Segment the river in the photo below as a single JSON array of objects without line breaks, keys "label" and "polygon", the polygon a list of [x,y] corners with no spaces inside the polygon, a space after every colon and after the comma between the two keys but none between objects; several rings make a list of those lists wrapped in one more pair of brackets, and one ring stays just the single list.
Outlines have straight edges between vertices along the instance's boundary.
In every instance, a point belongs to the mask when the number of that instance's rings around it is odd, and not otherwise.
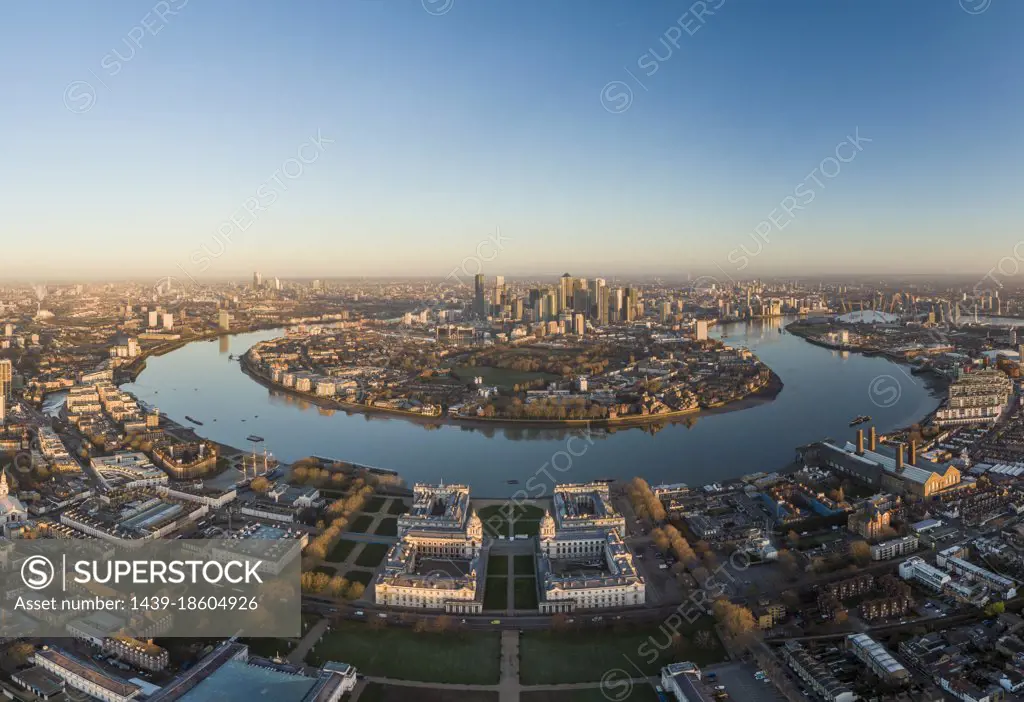
[{"label": "river", "polygon": [[909,375],[909,368],[883,359],[830,351],[779,330],[789,319],[727,324],[713,331],[727,343],[749,347],[780,376],[785,386],[774,401],[736,411],[697,416],[694,425],[672,424],[654,433],[636,428],[585,437],[577,430],[443,426],[428,427],[396,417],[325,411],[294,397],[267,389],[242,373],[238,363],[227,360],[230,352],[238,356],[257,342],[279,336],[280,332],[264,331],[193,343],[163,356],[151,358],[136,382],[123,387],[175,420],[187,425],[186,414],[205,423],[195,429],[201,436],[244,449],[251,433],[264,437],[269,451],[286,463],[313,454],[396,470],[409,482],[466,482],[478,496],[503,497],[530,486],[530,494],[549,489],[551,482],[580,482],[598,478],[628,478],[638,474],[653,483],[676,482],[701,485],[753,472],[777,470],[792,462],[796,447],[826,437],[853,438],[849,422],[856,415],[870,415],[881,433],[916,422],[938,405],[938,398],[922,377]]}]

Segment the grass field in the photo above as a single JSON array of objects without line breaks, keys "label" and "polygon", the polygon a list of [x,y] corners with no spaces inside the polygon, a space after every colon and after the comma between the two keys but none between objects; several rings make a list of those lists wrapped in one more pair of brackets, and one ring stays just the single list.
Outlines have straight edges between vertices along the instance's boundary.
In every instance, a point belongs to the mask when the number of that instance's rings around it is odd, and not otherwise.
[{"label": "grass field", "polygon": [[353,570],[347,572],[344,577],[351,582],[359,582],[366,586],[368,586],[373,576],[372,574],[364,571],[359,571]]},{"label": "grass field", "polygon": [[385,544],[380,544],[368,543],[364,545],[362,550],[356,558],[355,564],[361,566],[374,568],[379,565],[386,555],[390,547]]},{"label": "grass field", "polygon": [[526,383],[541,379],[549,381],[561,380],[561,376],[539,372],[521,371],[483,366],[457,366],[452,368],[452,375],[463,382],[471,382],[473,378],[478,376],[482,377],[485,385],[492,385],[507,389],[512,389],[514,385]]},{"label": "grass field", "polygon": [[[407,702],[410,698],[410,688],[402,686],[390,686],[370,682],[359,695],[359,702]],[[452,699],[452,691],[444,689],[417,688],[415,692],[414,699],[418,702],[447,702]],[[485,691],[461,690],[457,693],[460,702],[498,702],[498,693]]]},{"label": "grass field", "polygon": [[544,509],[530,505],[517,505],[512,503],[497,505],[488,505],[478,510],[478,514],[482,521],[485,534],[492,536],[510,536],[508,517],[511,511],[515,526],[515,534],[536,535],[539,531],[539,524],[544,515]]},{"label": "grass field", "polygon": [[375,513],[380,512],[386,502],[386,498],[382,497],[372,497],[367,502],[363,509],[360,511],[367,513]]},{"label": "grass field", "polygon": [[337,622],[307,657],[307,663],[317,666],[328,660],[343,661],[355,666],[365,675],[430,682],[476,684],[496,684],[499,678],[500,634],[496,632],[475,632],[419,633],[407,628],[391,627],[375,630],[363,622]]},{"label": "grass field", "polygon": [[487,563],[487,577],[498,576],[504,576],[508,575],[508,556],[502,555],[491,557],[489,557]]},{"label": "grass field", "polygon": [[394,515],[400,515],[405,513],[409,510],[402,500],[398,498],[394,498],[391,503],[388,509],[388,513]]},{"label": "grass field", "polygon": [[375,535],[390,536],[397,536],[397,518],[393,517],[386,517],[380,521],[374,532]]},{"label": "grass field", "polygon": [[517,609],[537,609],[538,603],[536,588],[536,580],[532,577],[515,577],[513,585],[514,597],[514,607]]},{"label": "grass field", "polygon": [[514,572],[516,576],[525,575],[533,575],[535,572],[535,564],[534,557],[529,555],[517,555],[513,557]]},{"label": "grass field", "polygon": [[331,562],[344,562],[357,544],[353,541],[343,540],[339,540],[327,555],[327,560]]},{"label": "grass field", "polygon": [[[631,689],[626,688],[625,683],[612,683],[619,678],[610,679],[607,693],[600,688],[573,690],[550,690],[527,692],[523,691],[520,695],[521,702],[608,702],[611,698],[618,702],[658,702],[659,698],[653,687],[649,684],[634,684]],[[364,702],[364,697],[360,696],[360,702]],[[621,688],[612,685],[622,684]],[[621,698],[619,694],[626,695]]]},{"label": "grass field", "polygon": [[487,577],[485,581],[485,589],[483,603],[483,609],[507,609],[507,578],[503,577]]},{"label": "grass field", "polygon": [[366,533],[375,518],[369,515],[368,515],[361,515],[351,522],[348,530],[354,533]]},{"label": "grass field", "polygon": [[[555,684],[600,681],[605,672],[611,669],[639,668],[646,675],[656,675],[661,667],[671,662],[687,660],[703,665],[724,660],[726,656],[720,642],[714,634],[713,621],[707,616],[690,625],[685,624],[679,631],[687,643],[678,650],[670,643],[672,631],[667,627],[648,626],[619,631],[608,629],[599,630],[547,631],[524,631],[520,640],[521,682],[525,684]],[[713,646],[701,647],[692,642],[692,637],[698,630],[708,630],[713,636]]]}]

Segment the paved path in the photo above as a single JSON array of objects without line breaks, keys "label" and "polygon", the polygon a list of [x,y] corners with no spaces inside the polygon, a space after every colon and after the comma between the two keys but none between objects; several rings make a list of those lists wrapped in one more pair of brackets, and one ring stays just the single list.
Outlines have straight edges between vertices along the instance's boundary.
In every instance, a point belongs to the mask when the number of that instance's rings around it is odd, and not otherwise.
[{"label": "paved path", "polygon": [[288,656],[288,662],[302,665],[307,654],[326,631],[330,623],[327,618],[322,618],[308,630],[306,634],[292,652]]},{"label": "paved path", "polygon": [[[599,681],[582,683],[562,684],[520,685],[517,678],[515,686],[515,697],[506,697],[502,685],[458,684],[422,682],[371,676],[366,676],[363,680],[383,685],[406,687],[447,690],[480,691],[497,691],[501,702],[508,700],[514,702],[519,699],[519,692],[571,690],[592,689],[600,689],[604,683]],[[659,684],[659,678],[655,677],[648,678],[631,678],[627,680],[635,686],[647,684],[653,686]],[[617,682],[625,682],[627,678],[616,679]],[[507,688],[511,692],[512,686]]]},{"label": "paved path", "polygon": [[519,702],[520,696],[519,667],[519,632],[514,630],[507,630],[502,632],[501,643],[501,669],[499,687],[499,702]]}]

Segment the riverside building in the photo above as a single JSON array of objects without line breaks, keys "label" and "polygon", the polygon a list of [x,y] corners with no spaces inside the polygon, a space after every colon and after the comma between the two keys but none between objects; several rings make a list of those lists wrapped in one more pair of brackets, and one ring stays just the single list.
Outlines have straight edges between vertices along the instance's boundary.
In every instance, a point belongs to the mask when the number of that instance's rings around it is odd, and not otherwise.
[{"label": "riverside building", "polygon": [[608,485],[604,483],[557,485],[554,492],[555,517],[547,513],[540,524],[538,561],[539,607],[542,613],[569,612],[579,609],[588,609],[641,606],[645,603],[645,581],[636,568],[632,556],[622,537],[625,532],[625,520],[611,505]]},{"label": "riverside building", "polygon": [[450,613],[478,613],[482,611],[488,548],[484,545],[482,520],[469,507],[469,488],[464,485],[438,485],[416,484],[414,488],[414,503],[411,511],[398,520],[399,541],[389,551],[375,582],[374,592],[376,604],[405,608],[443,610]]}]

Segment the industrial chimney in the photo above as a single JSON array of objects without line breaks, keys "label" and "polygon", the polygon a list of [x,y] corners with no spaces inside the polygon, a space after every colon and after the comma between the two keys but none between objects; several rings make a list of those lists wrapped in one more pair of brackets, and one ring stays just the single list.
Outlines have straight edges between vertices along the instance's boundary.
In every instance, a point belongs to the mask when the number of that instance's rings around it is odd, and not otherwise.
[{"label": "industrial chimney", "polygon": [[871,426],[869,432],[869,450],[876,451],[877,438],[876,429],[874,426]]},{"label": "industrial chimney", "polygon": [[896,446],[896,471],[898,474],[903,472],[904,466],[904,444],[899,442]]},{"label": "industrial chimney", "polygon": [[858,429],[856,433],[856,451],[857,455],[864,455],[864,433],[862,429]]},{"label": "industrial chimney", "polygon": [[916,445],[916,440],[912,440],[910,443],[909,454],[909,465],[916,465],[917,452]]}]

